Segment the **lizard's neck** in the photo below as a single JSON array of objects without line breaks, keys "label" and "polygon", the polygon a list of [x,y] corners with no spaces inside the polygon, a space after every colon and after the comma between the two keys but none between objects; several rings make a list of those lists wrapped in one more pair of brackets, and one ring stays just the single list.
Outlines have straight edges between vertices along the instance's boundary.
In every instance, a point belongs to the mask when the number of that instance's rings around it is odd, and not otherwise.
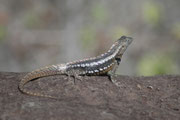
[{"label": "lizard's neck", "polygon": [[121,58],[121,56],[118,56],[118,54],[121,49],[121,45],[117,40],[111,47],[108,51],[107,53],[104,53],[108,55],[104,56],[104,59],[110,60],[111,59],[115,59],[117,55],[118,58]]}]

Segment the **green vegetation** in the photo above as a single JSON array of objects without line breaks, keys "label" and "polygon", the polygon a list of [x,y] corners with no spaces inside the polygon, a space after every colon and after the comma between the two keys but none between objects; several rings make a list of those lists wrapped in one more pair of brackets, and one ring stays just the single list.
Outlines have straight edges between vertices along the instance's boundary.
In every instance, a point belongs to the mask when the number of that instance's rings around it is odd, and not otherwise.
[{"label": "green vegetation", "polygon": [[0,26],[0,41],[4,39],[7,33],[7,30],[5,26],[1,25]]},{"label": "green vegetation", "polygon": [[156,3],[152,1],[148,1],[150,2],[145,2],[143,6],[143,13],[144,21],[147,23],[155,26],[159,24],[160,20],[160,15],[162,14],[161,11],[160,6]]},{"label": "green vegetation", "polygon": [[88,47],[91,46],[96,46],[93,44],[97,43],[95,42],[96,38],[96,31],[91,27],[87,27],[83,28],[80,35],[81,35],[80,39],[82,44],[84,48],[89,50],[90,49],[94,49],[94,47]]},{"label": "green vegetation", "polygon": [[92,16],[96,22],[97,21],[102,22],[106,22],[107,18],[108,18],[107,11],[104,6],[100,4],[96,4],[92,9]]},{"label": "green vegetation", "polygon": [[172,29],[172,33],[176,38],[180,40],[180,23],[176,23],[173,27]]},{"label": "green vegetation", "polygon": [[[97,32],[96,27],[97,29],[96,23],[95,25],[89,26],[84,27],[81,31],[80,34],[80,38],[82,45],[85,48],[83,49],[94,50],[96,41]],[[93,6],[90,12],[93,21],[98,24],[105,24],[106,20],[107,22],[108,16],[107,11],[104,5],[96,3],[97,4]],[[93,47],[88,47],[91,46]]]},{"label": "green vegetation", "polygon": [[36,28],[40,27],[41,23],[41,21],[39,15],[34,12],[30,12],[32,13],[27,13],[25,17],[24,18],[24,23],[26,27],[30,29],[35,28]]},{"label": "green vegetation", "polygon": [[137,66],[138,68],[138,75],[150,76],[154,75],[167,74],[176,74],[177,71],[175,63],[172,58],[173,57],[170,57],[166,55],[147,55],[142,58]]}]

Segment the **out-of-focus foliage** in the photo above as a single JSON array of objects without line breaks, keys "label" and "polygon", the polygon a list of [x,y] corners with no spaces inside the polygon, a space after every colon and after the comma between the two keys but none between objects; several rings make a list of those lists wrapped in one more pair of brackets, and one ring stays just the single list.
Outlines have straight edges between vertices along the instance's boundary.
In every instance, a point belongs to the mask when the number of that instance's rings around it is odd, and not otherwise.
[{"label": "out-of-focus foliage", "polygon": [[41,24],[41,19],[40,21],[39,15],[36,14],[38,13],[32,12],[28,13],[24,16],[24,23],[26,27],[30,29],[35,28],[39,28]]},{"label": "out-of-focus foliage", "polygon": [[[0,5],[0,71],[13,71],[17,72],[22,71],[29,71],[37,67],[56,62],[56,61],[61,62],[71,61],[74,59],[79,59],[87,57],[90,55],[94,56],[104,52],[119,38],[123,35],[130,36],[135,39],[123,56],[123,60],[117,73],[123,74],[134,75],[137,69],[139,74],[144,75],[179,73],[174,71],[177,69],[174,66],[180,67],[180,55],[177,53],[180,53],[179,43],[180,37],[180,4],[179,0],[111,0],[62,0],[1,0]],[[149,57],[145,54],[153,51],[158,51],[159,55]],[[172,56],[167,56],[163,55],[163,51],[172,51]],[[143,58],[140,61],[139,58]],[[175,61],[172,58],[174,57]]]},{"label": "out-of-focus foliage", "polygon": [[152,1],[147,1],[149,2],[145,2],[143,6],[143,15],[145,22],[149,24],[157,26],[155,25],[159,24],[161,16],[162,12],[161,14],[160,6],[156,3]]},{"label": "out-of-focus foliage", "polygon": [[155,55],[147,55],[143,56],[143,58],[139,61],[138,65],[137,69],[138,67],[137,73],[138,71],[138,75],[150,76],[154,75],[165,74],[177,74],[177,69],[176,65],[177,66],[173,59],[167,55],[159,55],[161,54],[157,55],[157,54]]},{"label": "out-of-focus foliage", "polygon": [[[91,27],[90,26],[88,27],[83,28],[80,35],[81,35],[80,38],[82,45],[84,48],[85,49],[91,50],[95,48],[96,35],[96,31]],[[90,46],[92,47],[89,47]]]},{"label": "out-of-focus foliage", "polygon": [[107,22],[106,21],[108,17],[107,11],[105,10],[107,10],[104,6],[100,4],[96,4],[92,9],[92,16],[93,16],[95,21],[103,22]]},{"label": "out-of-focus foliage", "polygon": [[7,30],[8,18],[8,13],[4,11],[0,11],[0,41],[3,40],[5,40],[5,38],[7,34]]},{"label": "out-of-focus foliage", "polygon": [[0,40],[3,40],[5,37],[7,33],[7,30],[5,26],[1,26],[0,24]]},{"label": "out-of-focus foliage", "polygon": [[172,32],[175,37],[180,40],[180,23],[176,23],[173,27]]}]

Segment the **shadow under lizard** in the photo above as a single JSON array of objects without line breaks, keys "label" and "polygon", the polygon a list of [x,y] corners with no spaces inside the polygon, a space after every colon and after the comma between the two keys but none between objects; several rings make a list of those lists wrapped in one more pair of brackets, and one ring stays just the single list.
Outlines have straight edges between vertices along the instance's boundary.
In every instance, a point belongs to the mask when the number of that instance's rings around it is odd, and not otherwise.
[{"label": "shadow under lizard", "polygon": [[58,99],[57,97],[52,96],[39,93],[30,91],[24,88],[25,84],[26,84],[31,81],[41,77],[56,75],[67,75],[69,80],[70,77],[74,77],[74,80],[79,79],[81,80],[81,76],[85,76],[86,75],[90,76],[97,75],[101,75],[105,74],[109,76],[110,80],[116,85],[119,86],[119,83],[114,79],[115,75],[115,73],[119,65],[122,58],[123,53],[124,53],[133,40],[131,37],[122,36],[121,38],[117,40],[107,52],[96,57],[82,60],[71,62],[65,64],[61,64],[53,65],[38,69],[29,73],[20,81],[19,86],[19,90],[23,93],[30,95]]}]

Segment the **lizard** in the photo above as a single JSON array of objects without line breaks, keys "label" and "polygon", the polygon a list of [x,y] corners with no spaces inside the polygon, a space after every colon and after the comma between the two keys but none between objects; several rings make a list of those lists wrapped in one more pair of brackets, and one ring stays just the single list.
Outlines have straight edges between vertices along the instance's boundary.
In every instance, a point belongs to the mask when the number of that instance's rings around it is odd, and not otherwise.
[{"label": "lizard", "polygon": [[69,81],[70,77],[74,77],[74,83],[76,79],[82,80],[82,78],[80,77],[87,75],[87,76],[100,75],[107,75],[112,82],[113,83],[118,86],[119,86],[119,84],[115,79],[115,74],[120,63],[123,55],[127,48],[131,43],[134,40],[130,37],[122,36],[116,41],[115,42],[107,52],[96,57],[91,58],[62,64],[53,65],[38,69],[29,73],[22,78],[18,86],[19,90],[23,93],[29,95],[35,96],[52,98],[57,99],[57,97],[52,96],[39,93],[30,91],[23,87],[27,84],[27,83],[38,78],[43,77],[55,75],[67,75]]}]

